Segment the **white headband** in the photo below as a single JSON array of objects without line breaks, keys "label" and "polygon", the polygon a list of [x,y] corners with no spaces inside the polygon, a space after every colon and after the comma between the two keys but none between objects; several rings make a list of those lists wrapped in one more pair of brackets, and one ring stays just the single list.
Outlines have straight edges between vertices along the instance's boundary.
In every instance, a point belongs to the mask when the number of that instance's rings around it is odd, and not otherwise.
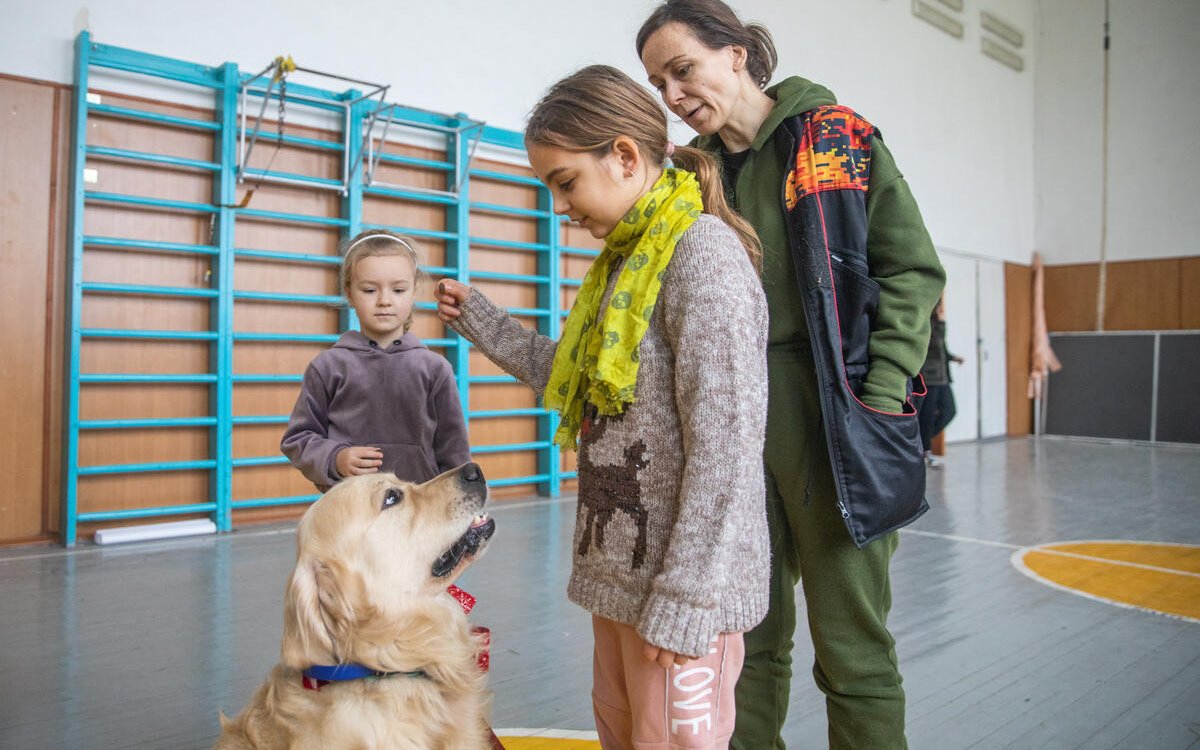
[{"label": "white headband", "polygon": [[346,255],[356,246],[366,241],[381,238],[393,240],[406,248],[411,255],[414,262],[417,262],[417,253],[415,249],[409,242],[394,235],[383,233],[376,233],[367,235],[356,240],[346,248]]}]

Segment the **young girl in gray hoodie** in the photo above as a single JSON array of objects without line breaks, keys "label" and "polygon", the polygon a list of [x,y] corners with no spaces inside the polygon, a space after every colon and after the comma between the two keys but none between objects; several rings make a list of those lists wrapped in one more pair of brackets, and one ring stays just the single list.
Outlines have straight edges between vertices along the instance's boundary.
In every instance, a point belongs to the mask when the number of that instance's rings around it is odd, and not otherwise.
[{"label": "young girl in gray hoodie", "polygon": [[410,239],[386,231],[372,230],[358,234],[345,247],[339,286],[357,315],[361,330],[345,332],[331,348],[315,357],[306,369],[301,390],[280,445],[283,454],[323,492],[346,476],[388,471],[407,481],[422,482],[470,460],[467,431],[451,366],[445,358],[431,351],[410,331],[418,271],[417,253]]}]

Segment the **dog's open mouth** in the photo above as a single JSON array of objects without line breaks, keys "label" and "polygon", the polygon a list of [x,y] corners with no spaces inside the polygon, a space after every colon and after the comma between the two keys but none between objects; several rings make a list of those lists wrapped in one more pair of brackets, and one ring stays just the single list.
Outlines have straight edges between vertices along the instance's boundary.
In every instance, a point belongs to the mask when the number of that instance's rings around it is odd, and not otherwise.
[{"label": "dog's open mouth", "polygon": [[453,572],[464,559],[474,555],[479,549],[493,534],[495,530],[495,521],[483,514],[476,517],[469,529],[442,554],[432,566],[432,576],[437,577],[443,577]]}]

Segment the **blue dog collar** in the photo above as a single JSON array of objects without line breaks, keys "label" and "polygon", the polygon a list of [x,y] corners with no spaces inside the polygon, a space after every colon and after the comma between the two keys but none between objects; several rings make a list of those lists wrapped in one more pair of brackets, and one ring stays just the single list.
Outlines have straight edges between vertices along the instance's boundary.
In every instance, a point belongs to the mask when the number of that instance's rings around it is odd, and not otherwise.
[{"label": "blue dog collar", "polygon": [[319,690],[321,686],[328,683],[370,678],[383,678],[395,676],[426,677],[426,673],[422,671],[396,672],[385,672],[374,670],[358,664],[330,665],[316,665],[306,668],[303,672],[304,683],[306,688]]}]

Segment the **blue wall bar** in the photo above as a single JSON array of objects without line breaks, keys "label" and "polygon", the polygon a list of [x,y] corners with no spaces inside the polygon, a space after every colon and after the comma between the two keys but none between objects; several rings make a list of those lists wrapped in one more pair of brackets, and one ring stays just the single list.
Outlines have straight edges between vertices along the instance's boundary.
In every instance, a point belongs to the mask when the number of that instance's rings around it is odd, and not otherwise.
[{"label": "blue wall bar", "polygon": [[[447,244],[445,265],[424,267],[434,277],[532,284],[538,289],[537,308],[510,308],[512,314],[535,318],[542,333],[557,338],[561,326],[560,289],[579,283],[561,276],[562,253],[593,257],[597,252],[559,245],[560,218],[552,214],[548,193],[535,178],[485,169],[466,169],[457,196],[395,187],[365,187],[361,151],[363,127],[376,102],[358,101],[359,91],[336,92],[288,83],[288,104],[344,113],[350,151],[341,142],[263,131],[256,138],[267,143],[341,153],[348,180],[337,217],[238,207],[239,194],[264,174],[249,168],[237,184],[238,109],[240,86],[252,77],[231,64],[205,66],[92,42],[88,31],[76,37],[71,163],[70,259],[68,266],[63,513],[63,542],[74,545],[79,522],[119,521],[208,512],[221,532],[232,528],[232,510],[307,504],[318,495],[232,500],[233,472],[239,468],[286,465],[283,455],[232,458],[232,434],[236,426],[286,424],[289,415],[233,415],[233,387],[238,384],[297,384],[301,373],[234,373],[233,349],[236,342],[332,344],[337,334],[234,331],[233,311],[236,300],[341,306],[341,296],[234,289],[234,266],[238,259],[330,266],[340,264],[339,256],[234,247],[237,219],[331,227],[347,238],[364,229],[381,228]],[[561,481],[575,475],[561,472],[559,451],[551,442],[556,417],[541,407],[468,411],[471,385],[516,383],[510,375],[469,375],[470,345],[448,329],[446,338],[425,339],[427,346],[444,349],[458,377],[459,398],[469,419],[536,416],[539,427],[537,441],[475,446],[478,455],[536,451],[539,474],[489,480],[495,488],[535,483],[542,493],[559,494]],[[146,508],[78,513],[79,477],[145,474],[175,471],[208,471],[210,476],[209,502]],[[80,419],[80,388],[91,384],[198,384],[212,389],[209,415],[150,419]],[[206,459],[78,466],[79,437],[85,431],[196,428],[209,430],[211,455]],[[86,101],[91,67],[107,68],[195,86],[214,92],[213,121]],[[211,348],[209,373],[81,373],[80,365],[83,340],[205,341]],[[212,257],[212,274],[205,287],[190,287],[82,281],[86,247]],[[210,305],[210,331],[83,327],[81,313],[84,294],[199,299]],[[88,159],[138,162],[164,169],[200,170],[214,175],[211,204],[88,190],[81,178]],[[84,216],[90,204],[107,204],[138,209],[210,215],[213,232],[206,245],[83,234]],[[88,115],[215,133],[212,161],[87,144]],[[441,206],[446,210],[445,230],[367,224],[363,217],[363,196]],[[448,154],[467,165],[472,151],[469,118],[395,106],[397,124],[440,128],[446,133]],[[537,243],[471,236],[471,212],[534,220],[538,225]],[[472,246],[537,253],[539,266],[536,274],[469,270]],[[471,178],[537,188],[537,209],[470,200]],[[444,173],[448,191],[455,185],[455,162],[384,153],[380,162]],[[342,180],[272,171],[269,176],[315,190],[342,190]],[[522,133],[486,126],[481,130],[484,144],[522,151]],[[278,101],[277,90],[266,95],[264,79],[249,87],[250,96]],[[357,327],[351,311],[341,307],[341,330]],[[417,309],[430,310],[436,306],[422,302]]]}]

